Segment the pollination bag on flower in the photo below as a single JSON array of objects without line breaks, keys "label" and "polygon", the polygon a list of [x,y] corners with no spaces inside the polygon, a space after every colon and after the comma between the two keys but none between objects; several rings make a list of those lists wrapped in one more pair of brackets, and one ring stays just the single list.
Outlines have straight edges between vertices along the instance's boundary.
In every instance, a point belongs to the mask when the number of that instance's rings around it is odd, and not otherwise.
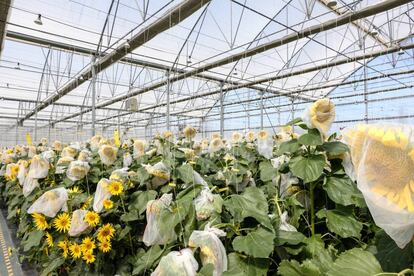
[{"label": "pollination bag on flower", "polygon": [[216,137],[212,139],[209,144],[208,151],[211,154],[216,152],[224,148],[225,146],[223,141],[220,137]]},{"label": "pollination bag on flower", "polygon": [[226,251],[224,246],[219,238],[225,236],[226,234],[225,232],[217,228],[212,227],[211,228],[209,222],[202,231],[199,230],[193,231],[189,239],[189,246],[195,248],[200,247],[200,256],[203,266],[210,263],[214,265],[214,269],[213,276],[217,276],[221,275],[225,271],[227,271],[227,265],[228,263]]},{"label": "pollination bag on flower", "polygon": [[151,200],[147,203],[146,212],[146,216],[147,224],[143,236],[143,241],[146,246],[149,246],[157,244],[160,245],[168,244],[176,239],[176,234],[174,229],[170,229],[166,232],[161,230],[160,226],[163,222],[159,218],[160,212],[164,209],[168,209],[171,204],[172,200],[172,194],[163,194],[159,199],[155,200]]},{"label": "pollination bag on flower", "polygon": [[154,176],[151,181],[151,187],[149,188],[155,189],[160,186],[166,183],[167,183],[170,178],[170,171],[165,164],[161,161],[152,166],[153,165],[146,164],[148,165],[143,165],[146,170],[149,174]]},{"label": "pollination bag on flower", "polygon": [[28,156],[29,158],[33,158],[37,153],[37,150],[35,146],[29,146],[28,152]]},{"label": "pollination bag on flower", "polygon": [[85,149],[81,150],[81,151],[78,156],[78,161],[89,162],[90,162],[92,158],[92,153],[88,150]]},{"label": "pollination bag on flower", "polygon": [[111,193],[108,191],[108,187],[110,183],[110,180],[104,178],[99,181],[97,185],[96,191],[94,197],[93,206],[93,210],[99,214],[102,210],[104,206],[103,207],[103,202],[111,197]]},{"label": "pollination bag on flower", "polygon": [[23,186],[25,178],[26,178],[26,174],[28,173],[28,166],[29,166],[27,161],[25,160],[19,160],[17,164],[19,165],[19,169],[18,171],[17,178],[21,186]]},{"label": "pollination bag on flower", "polygon": [[316,128],[323,135],[327,136],[329,130],[332,124],[335,119],[335,106],[331,100],[327,98],[323,98],[316,101],[309,106],[305,111],[302,117],[303,120],[307,126],[307,127],[312,129]]},{"label": "pollination bag on flower", "polygon": [[31,193],[36,187],[39,187],[38,179],[30,178],[32,177],[27,176],[24,180],[23,184],[23,188],[22,190],[24,197],[28,197]]},{"label": "pollination bag on flower", "polygon": [[52,150],[48,150],[46,151],[45,151],[41,153],[41,157],[45,159],[49,162],[52,162],[53,160],[56,156],[55,152]]},{"label": "pollination bag on flower", "polygon": [[46,192],[35,201],[29,208],[27,212],[28,214],[36,213],[40,213],[48,217],[55,217],[59,211],[67,211],[67,205],[66,203],[68,199],[68,194],[66,189],[62,187],[50,190]]},{"label": "pollination bag on flower", "polygon": [[222,210],[223,200],[220,195],[216,194],[216,195],[213,194],[208,187],[206,187],[200,192],[199,196],[194,199],[195,210],[196,212],[196,216],[198,220],[204,220],[209,218],[214,212],[219,213],[221,213]]},{"label": "pollination bag on flower", "polygon": [[84,219],[85,216],[88,211],[86,210],[75,210],[72,215],[70,226],[68,233],[69,236],[74,237],[78,236],[86,232],[90,229],[89,225]]},{"label": "pollination bag on flower", "polygon": [[186,248],[179,251],[172,251],[165,256],[161,258],[160,262],[154,271],[150,276],[174,276],[178,275],[183,276],[196,276],[197,272],[199,266],[197,260],[194,258],[192,250],[188,248]]},{"label": "pollination bag on flower", "polygon": [[284,211],[281,216],[280,219],[281,221],[279,226],[279,230],[281,230],[291,232],[297,232],[297,229],[292,225],[288,223],[288,219],[289,219],[287,211]]},{"label": "pollination bag on flower", "polygon": [[61,155],[61,157],[68,157],[75,158],[77,154],[78,150],[74,147],[72,146],[68,146],[64,148],[63,149]]},{"label": "pollination bag on flower", "polygon": [[402,248],[412,240],[414,233],[414,130],[412,126],[398,125],[375,124],[371,125],[360,125],[355,127],[347,128],[343,131],[343,139],[350,148],[350,162],[344,162],[344,166],[347,172],[351,172],[357,181],[358,187],[361,191],[377,225],[384,229],[387,234]]},{"label": "pollination bag on flower", "polygon": [[299,183],[299,179],[296,177],[290,172],[284,174],[280,174],[280,178],[279,193],[280,197],[282,198],[286,197],[289,193],[289,189],[292,185],[297,184]]},{"label": "pollination bag on flower", "polygon": [[117,181],[123,183],[125,183],[128,179],[128,168],[121,168],[123,169],[118,169],[113,171],[110,176],[109,179],[112,181]]},{"label": "pollination bag on flower", "polygon": [[99,147],[98,153],[99,155],[102,163],[108,166],[113,164],[116,160],[118,151],[118,148],[108,145],[103,145]]},{"label": "pollination bag on flower", "polygon": [[123,166],[124,168],[128,168],[132,163],[133,161],[132,157],[130,153],[126,152],[125,154],[124,152],[123,159]]},{"label": "pollination bag on flower", "polygon": [[272,158],[273,154],[273,142],[267,131],[263,130],[262,130],[258,133],[257,142],[257,150],[259,154],[268,159]]},{"label": "pollination bag on flower", "polygon": [[32,178],[39,179],[47,177],[49,169],[49,162],[45,159],[38,155],[36,155],[32,158],[29,170],[28,177]]},{"label": "pollination bag on flower", "polygon": [[65,173],[66,170],[72,161],[75,159],[69,156],[68,156],[66,157],[62,157],[58,160],[56,164],[56,168],[55,172],[56,174],[60,174]]},{"label": "pollination bag on flower", "polygon": [[135,140],[133,146],[133,157],[136,159],[140,157],[145,154],[146,144],[147,143],[143,140]]},{"label": "pollination bag on flower", "polygon": [[90,167],[87,162],[79,161],[72,161],[69,166],[66,172],[67,177],[71,180],[74,181],[80,180],[86,177],[86,176],[89,171]]}]

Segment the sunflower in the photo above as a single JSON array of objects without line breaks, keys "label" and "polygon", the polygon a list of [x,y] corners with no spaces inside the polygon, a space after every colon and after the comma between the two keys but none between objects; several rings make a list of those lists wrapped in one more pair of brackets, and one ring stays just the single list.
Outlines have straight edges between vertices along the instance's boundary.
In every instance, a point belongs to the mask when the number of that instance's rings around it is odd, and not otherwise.
[{"label": "sunflower", "polygon": [[184,128],[183,132],[184,136],[188,139],[190,139],[194,138],[197,133],[197,131],[194,127],[190,126],[188,126]]},{"label": "sunflower", "polygon": [[67,258],[69,252],[68,241],[66,240],[62,240],[64,241],[59,241],[57,245],[60,249],[62,249],[63,253],[62,251],[62,256],[65,258]]},{"label": "sunflower", "polygon": [[116,161],[118,149],[115,147],[108,145],[102,145],[99,150],[98,153],[100,157],[103,164],[108,165],[108,166],[113,164]]},{"label": "sunflower", "polygon": [[91,263],[95,262],[96,258],[94,257],[96,256],[91,253],[93,252],[84,252],[83,255],[82,259],[86,261],[87,264],[91,264]]},{"label": "sunflower", "polygon": [[74,242],[74,243],[71,244],[69,248],[70,250],[71,256],[74,258],[72,259],[77,259],[81,257],[82,253],[82,249],[81,245],[78,244]]},{"label": "sunflower", "polygon": [[84,219],[84,221],[88,223],[89,225],[93,227],[97,225],[99,223],[100,219],[99,215],[96,212],[92,211],[88,211],[85,216]]},{"label": "sunflower", "polygon": [[105,253],[108,253],[111,249],[111,243],[108,241],[105,240],[99,243],[99,250],[100,250]]},{"label": "sunflower", "polygon": [[115,229],[114,228],[111,224],[107,223],[100,228],[98,232],[97,238],[100,242],[107,241],[111,240],[113,237],[115,233]]},{"label": "sunflower", "polygon": [[212,139],[210,143],[209,150],[210,152],[214,152],[218,151],[224,147],[224,144],[221,138],[216,138]]},{"label": "sunflower", "polygon": [[350,147],[351,151],[351,159],[357,173],[359,182],[366,183],[370,190],[379,196],[386,198],[388,202],[397,206],[401,209],[405,209],[410,212],[414,212],[413,194],[414,192],[414,162],[411,155],[413,148],[409,143],[408,138],[403,129],[399,127],[388,127],[384,128],[373,125],[374,126],[361,126],[344,132],[344,138]]},{"label": "sunflower", "polygon": [[335,106],[331,100],[327,98],[323,98],[316,101],[309,107],[307,109],[303,117],[303,120],[306,124],[308,128],[315,128],[319,130],[319,132],[326,135],[332,124],[335,118]]},{"label": "sunflower", "polygon": [[255,133],[252,131],[250,131],[246,133],[245,137],[247,142],[253,142],[255,138]]},{"label": "sunflower", "polygon": [[54,244],[52,235],[49,233],[47,232],[45,233],[46,237],[46,242],[48,247],[53,247]]},{"label": "sunflower", "polygon": [[258,139],[262,140],[266,140],[268,137],[268,132],[265,130],[260,130],[258,133]]},{"label": "sunflower", "polygon": [[123,190],[123,186],[121,182],[117,181],[112,181],[108,186],[108,190],[111,194],[112,195],[118,195],[122,194]]},{"label": "sunflower", "polygon": [[85,210],[89,208],[92,202],[93,198],[92,196],[89,196],[82,205],[81,208],[83,210]]},{"label": "sunflower", "polygon": [[241,142],[242,138],[242,134],[238,132],[233,132],[232,135],[232,141],[233,143],[237,143]]},{"label": "sunflower", "polygon": [[66,213],[62,213],[57,216],[58,217],[54,219],[53,224],[57,231],[62,232],[66,232],[69,230],[71,222],[70,216]]},{"label": "sunflower", "polygon": [[49,226],[45,218],[45,216],[39,213],[33,213],[32,216],[37,229],[40,230],[44,230],[48,228],[49,228]]},{"label": "sunflower", "polygon": [[170,131],[165,131],[163,134],[164,138],[168,140],[172,139],[173,137],[173,133]]},{"label": "sunflower", "polygon": [[81,193],[83,192],[78,186],[74,186],[74,187],[68,189],[68,193],[71,194]]},{"label": "sunflower", "polygon": [[109,199],[105,199],[103,202],[103,205],[106,210],[112,209],[113,207],[113,201]]},{"label": "sunflower", "polygon": [[82,241],[81,248],[84,255],[87,253],[91,253],[91,255],[93,251],[96,247],[95,243],[93,239],[89,237],[85,237]]}]

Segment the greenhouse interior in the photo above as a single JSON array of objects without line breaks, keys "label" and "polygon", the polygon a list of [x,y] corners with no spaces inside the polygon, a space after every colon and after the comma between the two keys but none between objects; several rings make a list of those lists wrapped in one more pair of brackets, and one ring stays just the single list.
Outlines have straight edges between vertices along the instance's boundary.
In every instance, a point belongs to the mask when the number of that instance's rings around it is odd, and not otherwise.
[{"label": "greenhouse interior", "polygon": [[78,275],[227,276],[231,275],[334,276],[414,275],[414,7],[414,1],[405,0],[35,0],[0,0],[0,275]]}]

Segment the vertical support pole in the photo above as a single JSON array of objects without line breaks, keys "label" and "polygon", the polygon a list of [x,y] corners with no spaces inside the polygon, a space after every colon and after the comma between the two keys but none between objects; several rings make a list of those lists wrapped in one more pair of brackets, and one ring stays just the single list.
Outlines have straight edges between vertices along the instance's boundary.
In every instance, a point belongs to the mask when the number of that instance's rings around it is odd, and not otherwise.
[{"label": "vertical support pole", "polygon": [[264,111],[263,98],[264,92],[259,92],[261,93],[260,102],[260,126],[262,130],[264,126]]},{"label": "vertical support pole", "polygon": [[15,142],[16,146],[18,143],[18,124],[16,124],[15,140]]},{"label": "vertical support pole", "polygon": [[169,132],[170,130],[170,78],[169,80],[170,75],[170,71],[169,70],[166,72],[167,80],[167,84],[166,89],[167,97],[166,114],[166,127]]},{"label": "vertical support pole", "polygon": [[224,101],[223,86],[223,82],[221,82],[220,85],[220,134],[222,138],[224,135]]},{"label": "vertical support pole", "polygon": [[[364,120],[367,125],[368,122],[368,96],[367,91],[368,93],[367,80],[367,61],[365,57],[364,60],[364,72],[363,70],[364,76],[364,110],[365,108]],[[364,39],[364,55],[365,53],[366,45]]]},{"label": "vertical support pole", "polygon": [[[251,124],[250,126],[250,104],[249,102],[245,103],[247,104],[247,127],[250,131]],[[250,96],[250,94],[251,90],[249,87],[248,92],[248,99],[252,98]]]},{"label": "vertical support pole", "polygon": [[96,118],[96,81],[95,62],[96,58],[94,55],[92,58],[92,83],[91,87],[92,91],[92,132],[92,136],[95,136],[96,132],[95,126]]},{"label": "vertical support pole", "polygon": [[37,131],[38,127],[37,123],[37,119],[38,115],[37,117],[38,113],[36,108],[35,118],[35,122],[34,133],[34,141],[36,144],[38,140],[37,137]]}]

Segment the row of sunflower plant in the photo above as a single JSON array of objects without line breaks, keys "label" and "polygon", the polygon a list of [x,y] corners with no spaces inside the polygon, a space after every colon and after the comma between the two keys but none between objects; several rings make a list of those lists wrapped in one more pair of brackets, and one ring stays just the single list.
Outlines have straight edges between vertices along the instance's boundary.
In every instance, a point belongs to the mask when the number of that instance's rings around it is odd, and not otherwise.
[{"label": "row of sunflower plant", "polygon": [[[345,131],[343,137],[327,134],[335,116],[335,107],[329,99],[322,99],[312,104],[301,118],[293,121],[272,137],[267,131],[235,133],[227,140],[216,134],[210,139],[195,140],[197,130],[189,125],[176,137],[169,131],[150,140],[128,139],[121,143],[117,135],[111,139],[95,136],[85,143],[78,142],[65,145],[56,141],[50,146],[45,138],[36,146],[18,146],[3,150],[0,192],[8,212],[7,219],[18,226],[17,236],[20,240],[19,260],[31,262],[42,275],[269,275],[380,275],[386,271],[394,274],[411,272],[413,261],[411,212],[414,208],[411,199],[411,184],[412,172],[402,165],[414,166],[408,133],[394,127],[363,126]],[[390,229],[389,219],[397,216],[400,220]],[[388,169],[400,167],[398,172],[390,174]],[[391,161],[400,162],[399,166],[390,165]]]}]

